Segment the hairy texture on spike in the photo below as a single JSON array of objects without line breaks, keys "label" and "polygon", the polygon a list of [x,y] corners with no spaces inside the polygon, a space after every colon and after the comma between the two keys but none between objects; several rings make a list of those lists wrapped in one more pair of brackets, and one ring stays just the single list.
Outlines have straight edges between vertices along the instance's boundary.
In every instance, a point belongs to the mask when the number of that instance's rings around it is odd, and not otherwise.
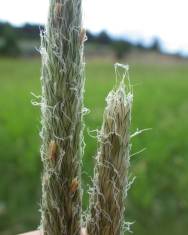
[{"label": "hairy texture on spike", "polygon": [[115,90],[111,91],[107,98],[107,106],[104,113],[103,122],[100,134],[100,145],[96,159],[97,161],[94,174],[94,186],[92,189],[90,199],[90,215],[88,216],[87,227],[87,231],[89,235],[117,235],[124,234],[123,224],[124,226],[124,216],[125,200],[128,183],[129,152],[129,142],[130,136],[129,131],[131,114],[132,94],[128,93],[126,96],[124,83],[122,81],[119,87]]},{"label": "hairy texture on spike", "polygon": [[41,76],[42,92],[41,110],[42,112],[42,128],[41,135],[42,139],[41,156],[43,162],[42,197],[42,204],[41,208],[42,214],[42,218],[41,225],[45,235],[80,235],[81,225],[81,182],[81,174],[80,169],[82,150],[83,130],[82,126],[83,106],[84,67],[83,58],[83,40],[79,40],[85,36],[83,36],[81,8],[81,0],[51,0],[50,5],[48,23],[44,32],[41,32],[42,78]]}]

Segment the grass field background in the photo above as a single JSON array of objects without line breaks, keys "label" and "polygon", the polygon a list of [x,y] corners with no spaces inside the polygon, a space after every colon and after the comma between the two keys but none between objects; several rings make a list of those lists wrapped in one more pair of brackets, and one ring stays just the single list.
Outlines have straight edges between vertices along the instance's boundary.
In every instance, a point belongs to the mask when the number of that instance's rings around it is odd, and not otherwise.
[{"label": "grass field background", "polygon": [[[131,158],[130,177],[137,176],[136,180],[129,192],[127,202],[127,221],[135,222],[131,230],[138,235],[185,235],[187,231],[188,211],[188,145],[187,141],[188,127],[188,66],[184,63],[149,64],[143,63],[135,63],[131,65],[130,75],[134,90],[134,101],[132,121],[132,133],[137,129],[152,128],[152,130],[144,133],[132,140],[132,154],[146,147],[144,152]],[[39,133],[40,129],[40,109],[31,105],[31,100],[35,99],[30,92],[40,95],[40,59],[0,59],[0,234],[15,234],[36,228],[40,222],[40,202],[41,192],[40,188],[41,168],[39,149],[40,143]],[[96,149],[96,139],[89,136],[88,132],[100,128],[106,96],[115,83],[114,69],[111,62],[103,62],[99,60],[91,60],[86,67],[86,81],[85,104],[91,111],[85,118],[86,125],[85,132],[86,147],[83,162],[83,185],[85,190],[83,208],[87,209],[88,197],[87,190],[93,170],[93,166]]]}]

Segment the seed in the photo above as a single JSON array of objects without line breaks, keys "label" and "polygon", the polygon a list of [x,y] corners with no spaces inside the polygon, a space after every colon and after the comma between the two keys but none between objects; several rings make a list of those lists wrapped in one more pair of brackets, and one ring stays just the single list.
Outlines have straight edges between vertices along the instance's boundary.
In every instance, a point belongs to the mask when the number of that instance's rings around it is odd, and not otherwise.
[{"label": "seed", "polygon": [[71,193],[77,192],[76,191],[78,187],[79,183],[77,179],[78,178],[74,178],[71,183],[70,190]]},{"label": "seed", "polygon": [[50,144],[49,145],[49,159],[53,160],[54,162],[56,160],[57,154],[57,145],[54,140],[51,140]]},{"label": "seed", "polygon": [[81,44],[87,40],[86,31],[84,28],[82,30],[81,28],[80,37],[80,42]]},{"label": "seed", "polygon": [[63,8],[63,4],[58,2],[55,4],[54,13],[55,17],[57,18],[61,16],[62,8]]}]

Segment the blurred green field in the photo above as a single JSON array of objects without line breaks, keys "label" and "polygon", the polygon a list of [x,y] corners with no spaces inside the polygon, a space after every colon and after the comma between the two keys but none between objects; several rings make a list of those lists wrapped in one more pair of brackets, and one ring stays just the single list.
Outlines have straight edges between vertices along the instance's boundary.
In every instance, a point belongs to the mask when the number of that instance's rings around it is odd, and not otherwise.
[{"label": "blurred green field", "polygon": [[[130,74],[134,90],[134,102],[132,122],[132,133],[138,128],[154,128],[150,131],[145,133],[132,140],[132,154],[146,147],[148,149],[142,153],[131,158],[130,178],[136,175],[136,180],[129,192],[127,203],[127,221],[136,221],[132,228],[133,232],[138,235],[185,235],[187,232],[188,210],[188,145],[187,141],[188,125],[188,66],[184,64],[169,64],[163,65],[159,63],[155,65],[139,64],[132,64]],[[40,95],[40,59],[0,59],[0,234],[5,235],[14,234],[36,228],[40,222],[40,189],[41,167],[39,149],[40,139],[38,134],[40,130],[40,115],[39,108],[30,105],[33,98],[30,92]],[[105,104],[105,98],[109,91],[115,83],[114,70],[111,63],[94,60],[88,63],[86,67],[87,78],[86,83],[85,104],[92,112],[84,118],[86,122],[85,137],[86,147],[83,162],[83,185],[85,189],[83,208],[86,209],[88,201],[87,189],[93,170],[93,166],[96,149],[96,140],[90,137],[87,130],[99,129],[102,121],[102,115]]]}]

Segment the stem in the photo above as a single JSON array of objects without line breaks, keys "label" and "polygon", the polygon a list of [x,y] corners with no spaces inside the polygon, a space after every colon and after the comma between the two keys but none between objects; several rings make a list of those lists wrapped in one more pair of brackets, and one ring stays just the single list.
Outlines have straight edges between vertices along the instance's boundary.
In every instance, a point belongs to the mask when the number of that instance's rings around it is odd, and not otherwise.
[{"label": "stem", "polygon": [[80,167],[83,150],[82,144],[83,136],[82,118],[83,114],[83,92],[84,82],[83,45],[85,32],[82,27],[81,0],[50,0],[48,23],[45,31],[41,33],[42,76],[41,78],[42,92],[41,113],[42,111],[42,128],[41,135],[42,139],[41,156],[43,164],[42,195],[42,227],[45,235],[80,235],[81,225],[81,174]]}]

